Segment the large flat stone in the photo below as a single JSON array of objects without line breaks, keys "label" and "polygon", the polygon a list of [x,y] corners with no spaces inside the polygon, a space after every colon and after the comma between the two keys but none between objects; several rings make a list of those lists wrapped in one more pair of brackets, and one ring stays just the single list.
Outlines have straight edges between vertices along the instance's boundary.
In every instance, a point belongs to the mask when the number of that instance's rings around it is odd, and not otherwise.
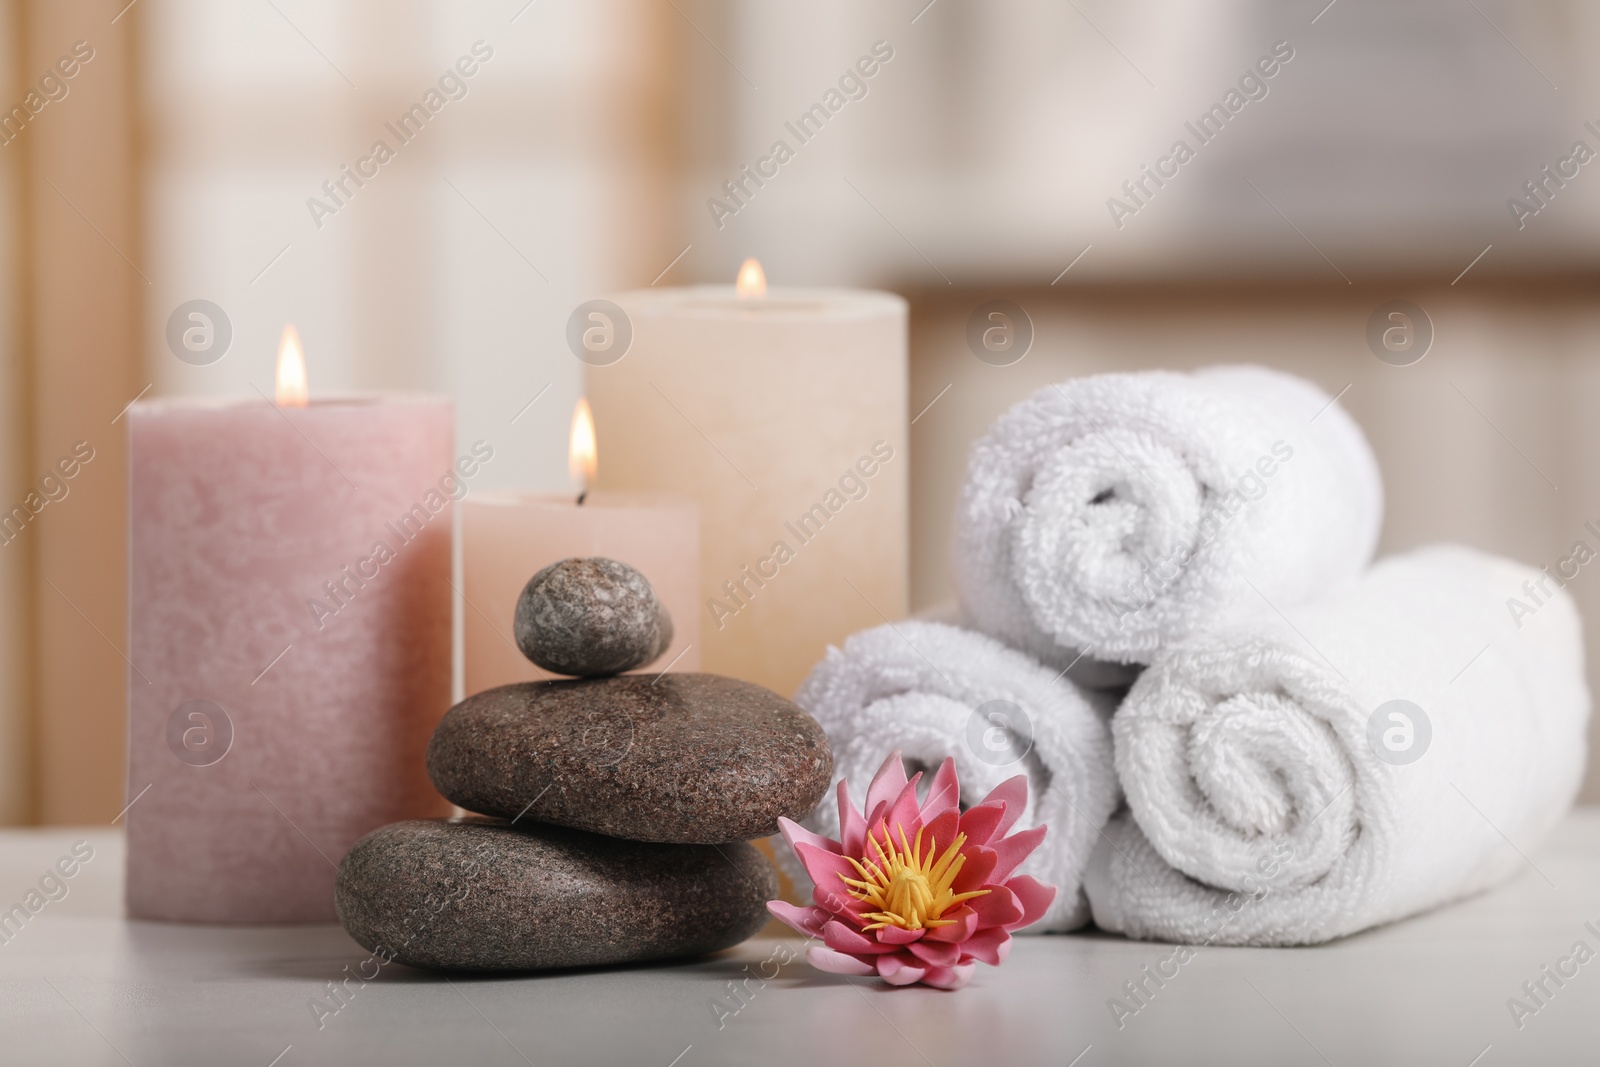
[{"label": "large flat stone", "polygon": [[416,967],[482,971],[531,970],[642,961],[707,953],[732,946],[755,934],[767,920],[765,902],[778,896],[778,881],[770,864],[751,844],[669,845],[622,841],[553,826],[472,818],[464,821],[424,820],[390,824],[362,838],[342,860],[337,880],[336,903],[341,922],[354,939],[373,953]]},{"label": "large flat stone", "polygon": [[522,817],[640,841],[707,843],[754,839],[777,832],[779,815],[797,819],[811,811],[828,787],[833,760],[822,728],[801,709],[761,686],[704,673],[513,684],[479,693],[456,705],[441,721],[428,748],[427,769],[440,793],[467,810],[506,818]]}]

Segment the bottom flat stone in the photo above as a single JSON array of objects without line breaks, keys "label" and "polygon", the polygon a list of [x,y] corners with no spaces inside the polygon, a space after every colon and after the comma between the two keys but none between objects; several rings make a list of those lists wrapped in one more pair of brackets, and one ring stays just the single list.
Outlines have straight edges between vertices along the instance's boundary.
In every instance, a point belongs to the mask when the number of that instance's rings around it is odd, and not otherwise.
[{"label": "bottom flat stone", "polygon": [[420,820],[385,825],[357,842],[340,864],[335,895],[340,922],[356,941],[379,956],[415,967],[488,971],[519,971],[643,961],[707,953],[736,945],[756,933],[768,919],[765,902],[778,896],[777,873],[751,844],[685,845],[625,841],[543,824],[471,818],[460,821]]}]

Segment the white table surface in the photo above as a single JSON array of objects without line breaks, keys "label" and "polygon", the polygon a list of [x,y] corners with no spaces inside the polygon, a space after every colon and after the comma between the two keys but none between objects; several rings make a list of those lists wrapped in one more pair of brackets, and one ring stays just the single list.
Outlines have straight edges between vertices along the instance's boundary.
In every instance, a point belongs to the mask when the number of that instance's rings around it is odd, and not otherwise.
[{"label": "white table surface", "polygon": [[1327,946],[1295,949],[1205,948],[1119,1031],[1106,1002],[1170,949],[1097,934],[1022,938],[1003,968],[980,967],[971,985],[954,994],[819,974],[797,958],[718,1028],[715,1000],[734,1005],[727,986],[792,941],[759,938],[715,958],[686,963],[514,977],[452,979],[391,964],[319,1027],[310,1003],[367,955],[336,926],[226,928],[126,921],[121,914],[122,837],[115,830],[0,832],[0,908],[10,908],[77,839],[90,840],[96,855],[71,883],[68,897],[49,904],[0,950],[0,1063],[143,1065],[576,1064],[690,1067],[707,1064],[901,1065],[1308,1064],[1504,1065],[1600,1063],[1600,958],[1590,962],[1518,1030],[1505,1001],[1581,939],[1600,951],[1584,922],[1600,927],[1600,808],[1571,817],[1512,884],[1474,900]]}]

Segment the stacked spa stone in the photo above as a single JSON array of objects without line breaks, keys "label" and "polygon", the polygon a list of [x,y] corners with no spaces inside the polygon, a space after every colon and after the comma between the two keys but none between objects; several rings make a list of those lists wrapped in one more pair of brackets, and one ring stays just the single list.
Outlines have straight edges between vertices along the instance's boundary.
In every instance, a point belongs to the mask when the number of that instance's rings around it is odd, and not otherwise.
[{"label": "stacked spa stone", "polygon": [[478,970],[522,970],[616,963],[697,954],[732,946],[754,934],[766,922],[765,902],[779,895],[776,873],[750,840],[777,832],[778,816],[801,817],[816,805],[831,779],[832,759],[822,728],[801,709],[758,685],[707,674],[621,674],[656,661],[672,641],[672,622],[643,575],[622,563],[600,558],[564,560],[531,578],[516,606],[516,643],[534,664],[576,679],[514,684],[476,694],[448,711],[427,749],[427,771],[442,795],[476,815],[460,821],[410,821],[383,827],[357,842],[341,863],[336,893],[339,916],[351,936],[376,954],[415,966]]}]

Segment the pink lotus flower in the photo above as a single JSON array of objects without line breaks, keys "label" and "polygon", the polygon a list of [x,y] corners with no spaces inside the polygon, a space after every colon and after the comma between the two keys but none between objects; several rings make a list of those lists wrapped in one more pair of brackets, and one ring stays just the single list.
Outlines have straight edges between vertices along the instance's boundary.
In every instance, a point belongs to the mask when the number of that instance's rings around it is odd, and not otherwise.
[{"label": "pink lotus flower", "polygon": [[922,984],[954,990],[968,982],[979,960],[997,967],[1010,952],[1012,931],[1037,921],[1053,901],[1057,889],[1012,871],[1045,839],[1045,825],[1006,836],[1027,805],[1027,776],[1010,778],[964,814],[958,810],[959,787],[952,759],[946,759],[934,775],[926,802],[919,806],[915,792],[922,773],[907,780],[898,750],[884,762],[868,788],[864,815],[855,811],[843,779],[837,791],[842,843],[813,833],[787,819],[779,819],[783,834],[816,886],[810,908],[770,900],[768,911],[795,930],[824,942],[808,949],[808,960],[820,970],[849,975],[877,975],[893,985]]}]

